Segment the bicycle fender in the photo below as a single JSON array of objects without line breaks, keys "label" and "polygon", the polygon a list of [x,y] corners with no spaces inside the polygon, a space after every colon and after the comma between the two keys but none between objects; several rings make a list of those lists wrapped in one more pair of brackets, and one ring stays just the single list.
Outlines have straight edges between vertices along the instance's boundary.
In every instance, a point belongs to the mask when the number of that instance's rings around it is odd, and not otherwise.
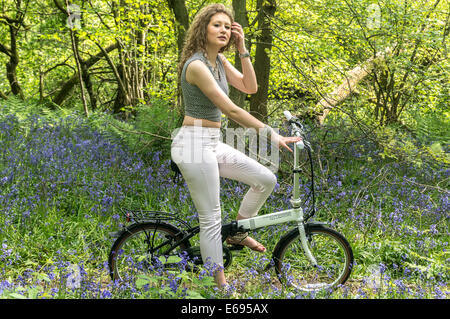
[{"label": "bicycle fender", "polygon": [[305,230],[308,230],[310,226],[311,227],[320,226],[325,227],[329,226],[329,223],[325,222],[313,221],[309,222],[308,221],[305,225]]},{"label": "bicycle fender", "polygon": [[[110,232],[110,236],[114,238],[118,238],[124,234],[130,232],[136,228],[139,228],[144,226],[142,225],[151,224],[155,224],[155,222],[137,222],[127,226],[124,226],[121,230],[114,232]],[[171,230],[176,233],[182,233],[184,236],[184,232],[172,225],[167,223],[159,222],[161,223],[157,223],[159,226],[167,228]]]}]

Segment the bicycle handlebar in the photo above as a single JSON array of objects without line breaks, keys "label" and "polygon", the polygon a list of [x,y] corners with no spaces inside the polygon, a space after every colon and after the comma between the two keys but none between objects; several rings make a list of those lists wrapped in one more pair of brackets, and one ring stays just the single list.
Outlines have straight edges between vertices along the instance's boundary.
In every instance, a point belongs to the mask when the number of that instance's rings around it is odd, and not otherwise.
[{"label": "bicycle handlebar", "polygon": [[285,110],[283,113],[288,121],[290,121],[293,117],[291,113],[289,112],[291,111]]},{"label": "bicycle handlebar", "polygon": [[304,129],[303,126],[296,117],[291,114],[288,110],[287,110],[283,112],[283,113],[291,126],[292,127],[292,131],[294,135],[303,138],[300,141],[295,143],[296,147],[299,149],[303,149],[305,145],[309,148],[309,144],[305,139]]}]

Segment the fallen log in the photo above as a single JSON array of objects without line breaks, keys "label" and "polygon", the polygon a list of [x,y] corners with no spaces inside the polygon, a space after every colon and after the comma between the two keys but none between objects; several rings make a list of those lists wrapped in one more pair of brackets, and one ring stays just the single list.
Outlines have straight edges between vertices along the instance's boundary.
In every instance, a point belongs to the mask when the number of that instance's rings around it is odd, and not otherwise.
[{"label": "fallen log", "polygon": [[383,51],[379,52],[364,62],[348,72],[347,73],[342,83],[332,92],[323,97],[317,104],[316,107],[323,110],[322,114],[316,117],[321,126],[330,111],[341,103],[354,92],[357,85],[372,71],[378,61],[385,59],[386,55],[391,54],[392,50],[389,46]]}]

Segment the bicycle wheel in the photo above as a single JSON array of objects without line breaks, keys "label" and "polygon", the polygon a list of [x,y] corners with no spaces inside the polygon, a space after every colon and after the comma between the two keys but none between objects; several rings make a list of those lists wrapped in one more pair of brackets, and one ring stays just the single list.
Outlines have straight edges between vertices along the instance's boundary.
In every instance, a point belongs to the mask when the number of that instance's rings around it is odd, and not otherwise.
[{"label": "bicycle wheel", "polygon": [[276,273],[285,284],[301,291],[317,291],[336,287],[337,285],[345,283],[351,272],[353,261],[353,254],[350,246],[347,240],[339,233],[329,228],[319,225],[306,225],[306,232],[309,248],[316,260],[318,265],[314,266],[303,251],[298,228],[295,229],[282,238],[275,249],[273,254],[273,258],[275,265]]},{"label": "bicycle wheel", "polygon": [[163,268],[175,268],[180,260],[179,254],[190,246],[189,242],[182,243],[172,250],[171,246],[182,238],[182,232],[174,226],[163,223],[148,222],[133,225],[123,232],[117,239],[113,245],[109,257],[109,264],[110,274],[113,280],[134,282],[139,274],[148,274]]}]

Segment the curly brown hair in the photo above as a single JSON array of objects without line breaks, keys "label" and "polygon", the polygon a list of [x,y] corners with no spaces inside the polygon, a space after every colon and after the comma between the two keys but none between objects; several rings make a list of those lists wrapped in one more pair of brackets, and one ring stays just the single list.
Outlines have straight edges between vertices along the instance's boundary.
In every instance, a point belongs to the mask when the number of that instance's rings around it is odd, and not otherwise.
[{"label": "curly brown hair", "polygon": [[[180,78],[183,67],[186,61],[195,53],[199,51],[207,52],[206,51],[207,28],[213,15],[219,13],[223,13],[229,16],[231,23],[234,23],[234,17],[232,11],[222,4],[211,4],[204,7],[197,13],[186,34],[185,41],[178,66],[178,78]],[[232,34],[227,45],[221,48],[220,52],[224,52],[230,48],[234,42]]]}]

